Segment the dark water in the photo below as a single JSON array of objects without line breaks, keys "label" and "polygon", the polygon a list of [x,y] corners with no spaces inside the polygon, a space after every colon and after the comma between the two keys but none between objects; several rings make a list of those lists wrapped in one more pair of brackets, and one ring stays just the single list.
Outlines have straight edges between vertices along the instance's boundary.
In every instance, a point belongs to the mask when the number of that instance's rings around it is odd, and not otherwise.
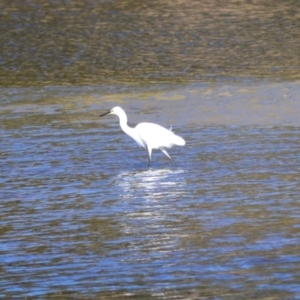
[{"label": "dark water", "polygon": [[[52,1],[13,0],[0,2],[0,298],[55,299],[300,299],[300,179],[299,32],[299,1]],[[186,146],[171,149],[170,153],[176,162],[175,168],[162,153],[153,152],[153,168],[147,168],[147,153],[121,132],[116,116],[99,118],[100,114],[116,105],[122,106],[126,110],[131,124],[150,121],[169,127],[186,140]]]},{"label": "dark water", "polygon": [[203,81],[224,78],[272,78],[287,80],[299,79],[300,43],[300,5],[298,0],[279,1],[275,0],[251,1],[220,1],[99,1],[93,0],[79,1],[29,0],[2,0],[0,6],[0,84],[6,86],[16,86],[66,84],[74,85],[131,82],[145,83],[154,82],[170,82]]}]

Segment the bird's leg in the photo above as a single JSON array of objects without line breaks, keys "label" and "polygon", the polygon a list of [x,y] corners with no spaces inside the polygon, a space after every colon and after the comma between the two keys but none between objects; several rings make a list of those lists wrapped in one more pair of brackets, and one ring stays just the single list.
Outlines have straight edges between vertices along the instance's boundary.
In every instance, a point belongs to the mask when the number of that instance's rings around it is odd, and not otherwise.
[{"label": "bird's leg", "polygon": [[175,166],[176,166],[174,161],[170,155],[170,159],[174,167]]},{"label": "bird's leg", "polygon": [[170,155],[169,155],[165,149],[161,148],[160,149],[171,161],[174,166],[175,166],[175,164],[173,160]]},{"label": "bird's leg", "polygon": [[151,157],[152,149],[149,147],[147,147],[148,153],[148,167],[152,166],[151,165]]}]

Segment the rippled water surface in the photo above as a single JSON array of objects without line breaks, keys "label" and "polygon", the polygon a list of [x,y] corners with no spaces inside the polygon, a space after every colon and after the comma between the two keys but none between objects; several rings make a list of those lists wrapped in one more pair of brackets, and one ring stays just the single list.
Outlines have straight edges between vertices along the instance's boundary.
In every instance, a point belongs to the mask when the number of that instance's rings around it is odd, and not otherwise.
[{"label": "rippled water surface", "polygon": [[[299,196],[300,192],[299,167],[300,126],[292,111],[297,114],[297,99],[298,83],[290,85],[216,86],[188,86],[176,90],[163,88],[156,92],[146,89],[137,94],[125,89],[114,95],[100,89],[2,89],[3,105],[1,110],[0,211],[0,296],[54,297],[60,299],[88,298],[105,299],[113,298],[164,299],[239,299],[244,298],[295,299],[300,297],[300,224]],[[170,152],[178,166],[174,167],[162,153],[154,152],[152,169],[147,167],[147,154],[120,130],[116,117],[99,118],[100,113],[116,104],[122,105],[128,113],[130,122],[153,121],[166,126],[173,125],[173,130],[186,139],[186,146],[173,148]],[[241,93],[250,99],[266,99],[247,103],[248,119],[236,113]],[[257,104],[266,111],[264,120],[255,114]],[[280,107],[284,95],[286,111]],[[270,90],[274,91],[274,97],[267,97]],[[216,102],[210,103],[211,96]]]},{"label": "rippled water surface", "polygon": [[[0,4],[0,298],[59,299],[300,299],[300,178],[300,100],[299,64],[300,18],[299,0],[227,1],[123,1],[2,0]],[[122,106],[128,114],[130,124],[148,121],[170,127],[186,140],[186,146],[169,150],[176,163],[175,168],[161,152],[153,152],[153,167],[147,168],[147,153],[121,131],[116,116],[98,116],[116,105]]]},{"label": "rippled water surface", "polygon": [[298,0],[266,0],[258,1],[236,0],[211,0],[167,1],[163,0],[141,1],[124,0],[120,1],[74,0],[70,1],[54,0],[1,0],[0,8],[0,85],[11,86],[62,84],[71,84],[76,85],[127,82],[175,82],[198,81],[232,77],[276,78],[287,80],[299,80],[300,42],[300,5]]}]

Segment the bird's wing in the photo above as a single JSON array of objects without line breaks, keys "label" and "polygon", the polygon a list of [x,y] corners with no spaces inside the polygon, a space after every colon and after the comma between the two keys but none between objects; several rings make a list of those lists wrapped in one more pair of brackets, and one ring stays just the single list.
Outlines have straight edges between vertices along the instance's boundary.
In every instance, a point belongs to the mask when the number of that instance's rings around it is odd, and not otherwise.
[{"label": "bird's wing", "polygon": [[174,145],[183,145],[184,141],[182,138],[176,135],[171,131],[157,124],[151,123],[141,123],[136,126],[136,131],[145,145],[148,147],[149,146],[154,149],[164,148],[167,147],[171,147]]}]

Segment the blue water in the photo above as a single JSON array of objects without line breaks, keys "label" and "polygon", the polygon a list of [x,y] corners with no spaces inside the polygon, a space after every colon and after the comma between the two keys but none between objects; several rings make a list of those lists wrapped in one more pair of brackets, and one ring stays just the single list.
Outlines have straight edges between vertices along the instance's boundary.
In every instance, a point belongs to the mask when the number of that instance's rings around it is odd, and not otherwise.
[{"label": "blue water", "polygon": [[[270,298],[279,299],[300,297],[299,274],[300,261],[299,226],[299,195],[300,191],[299,164],[300,129],[296,126],[273,126],[255,125],[243,126],[211,125],[188,123],[184,126],[175,123],[172,129],[186,140],[186,146],[174,148],[169,151],[176,163],[176,167],[159,151],[154,152],[152,168],[147,168],[147,153],[121,131],[116,118],[98,119],[101,109],[92,111],[85,109],[80,113],[65,109],[49,111],[40,103],[36,103],[36,108],[26,112],[19,101],[13,109],[2,111],[0,178],[0,295],[7,298],[28,296],[45,298],[50,295],[70,299],[86,297],[100,299],[131,297],[161,299],[238,298]],[[157,118],[155,108],[153,113],[138,116],[150,121]],[[130,116],[135,115],[130,106],[127,110]],[[172,104],[173,114],[177,104]]]}]

